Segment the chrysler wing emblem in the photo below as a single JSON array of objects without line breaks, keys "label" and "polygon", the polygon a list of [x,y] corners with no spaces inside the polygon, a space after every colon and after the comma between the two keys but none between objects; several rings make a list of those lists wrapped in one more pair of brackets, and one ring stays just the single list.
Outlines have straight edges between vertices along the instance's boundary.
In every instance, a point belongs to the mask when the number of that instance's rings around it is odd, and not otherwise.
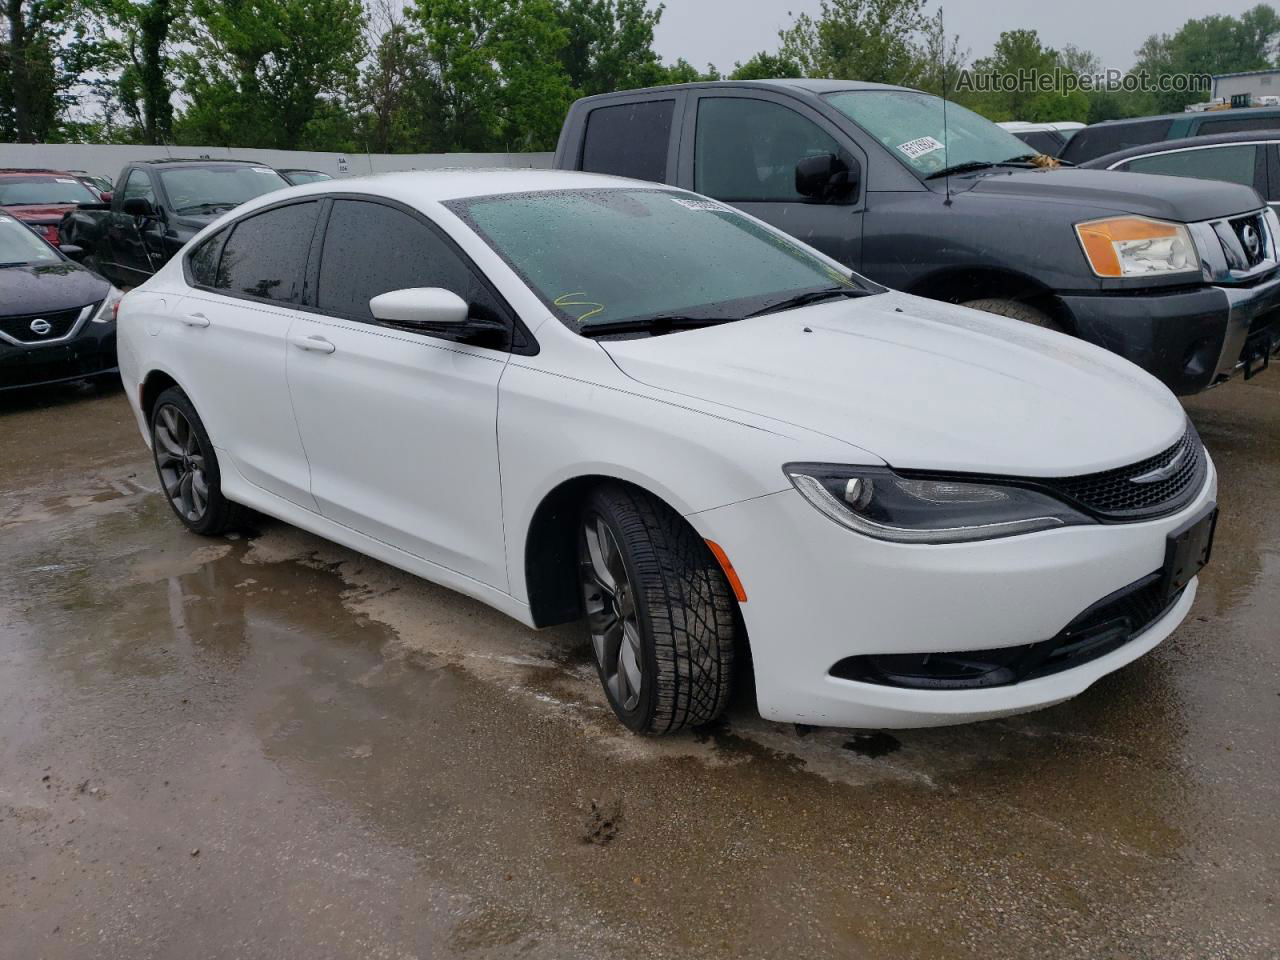
[{"label": "chrysler wing emblem", "polygon": [[1129,478],[1131,483],[1140,484],[1148,484],[1162,481],[1170,478],[1175,474],[1187,456],[1188,449],[1183,446],[1166,465],[1137,476]]},{"label": "chrysler wing emblem", "polygon": [[42,318],[37,318],[30,323],[29,328],[32,332],[40,336],[44,336],[50,333],[52,326],[48,321]]}]

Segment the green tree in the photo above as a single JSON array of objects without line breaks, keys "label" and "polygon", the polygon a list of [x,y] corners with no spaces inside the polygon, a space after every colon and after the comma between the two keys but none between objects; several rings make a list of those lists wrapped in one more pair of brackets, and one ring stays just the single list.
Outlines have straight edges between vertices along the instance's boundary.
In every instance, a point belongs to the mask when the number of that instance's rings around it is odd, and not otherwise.
[{"label": "green tree", "polygon": [[643,0],[559,0],[557,5],[560,21],[565,31],[565,41],[560,53],[560,61],[577,96],[586,96],[618,90],[647,86],[665,81],[664,69],[658,56],[652,48],[655,28],[660,21],[664,7],[660,4],[650,11]]},{"label": "green tree", "polygon": [[146,143],[171,142],[174,112],[172,100],[174,93],[171,33],[186,15],[186,0],[85,0],[85,9],[91,23],[99,28],[105,39],[100,46],[98,68],[113,75],[108,84],[94,83],[102,97],[118,107],[134,126],[136,139]]},{"label": "green tree", "polygon": [[78,75],[76,56],[83,52],[84,32],[75,24],[74,9],[67,0],[4,0],[5,39],[0,49],[0,134],[4,139],[22,142],[41,142],[58,138],[60,117],[71,98],[69,92]]},{"label": "green tree", "polygon": [[926,27],[925,0],[822,0],[818,18],[802,13],[791,27],[781,32],[779,55],[798,64],[807,76],[891,83],[907,82],[917,73],[919,52],[916,40]]},{"label": "green tree", "polygon": [[[1009,30],[1001,34],[991,55],[976,61],[973,66],[975,82],[981,91],[981,77],[992,83],[1002,78],[1013,81],[1008,89],[1000,87],[990,92],[978,92],[971,104],[986,116],[996,121],[1017,120],[1040,122],[1086,119],[1089,111],[1088,97],[1083,91],[1075,90],[1068,93],[1059,79],[1061,72],[1060,56],[1057,51],[1042,44],[1036,30]],[[1041,77],[1054,84],[1047,89],[1040,86]]]},{"label": "green tree", "polygon": [[780,54],[771,54],[761,50],[744,63],[740,62],[735,63],[733,71],[729,74],[728,79],[735,80],[753,80],[804,77],[803,67],[796,61]]}]

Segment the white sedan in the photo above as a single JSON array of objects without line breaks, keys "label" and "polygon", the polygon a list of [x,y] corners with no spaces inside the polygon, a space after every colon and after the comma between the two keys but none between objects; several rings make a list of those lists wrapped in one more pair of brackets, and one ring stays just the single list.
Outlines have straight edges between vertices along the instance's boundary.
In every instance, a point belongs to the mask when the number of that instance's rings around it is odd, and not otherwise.
[{"label": "white sedan", "polygon": [[593,175],[535,171],[407,173],[302,186],[254,199],[208,227],[152,279],[126,297],[119,315],[119,361],[129,397],[176,515],[194,532],[215,535],[237,524],[248,506],[481,600],[534,628],[585,618],[605,693],[618,718],[632,730],[662,734],[715,719],[743,671],[752,670],[760,714],[773,720],[860,727],[932,726],[1011,714],[1063,701],[1159,644],[1189,612],[1216,521],[1214,466],[1176,399],[1153,378],[1110,352],[1015,321],[888,291],[744,213],[688,192]]}]

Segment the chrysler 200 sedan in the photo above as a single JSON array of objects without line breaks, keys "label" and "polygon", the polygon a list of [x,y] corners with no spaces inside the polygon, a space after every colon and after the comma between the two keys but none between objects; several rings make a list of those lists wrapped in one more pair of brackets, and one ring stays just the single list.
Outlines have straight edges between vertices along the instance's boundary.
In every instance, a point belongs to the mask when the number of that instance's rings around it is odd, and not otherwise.
[{"label": "chrysler 200 sedan", "polygon": [[725,707],[737,671],[752,670],[760,713],[773,720],[868,728],[940,725],[1011,714],[1063,701],[1158,645],[1188,613],[1215,528],[1216,472],[1199,438],[1171,393],[1138,367],[1092,345],[1012,320],[885,290],[750,216],[690,192],[586,173],[511,171],[413,173],[301,186],[256,199],[216,222],[123,303],[119,360],[130,400],[174,512],[193,532],[216,535],[256,509],[481,600],[534,628],[585,618],[606,698],[621,721],[636,732],[664,733],[713,720]]}]

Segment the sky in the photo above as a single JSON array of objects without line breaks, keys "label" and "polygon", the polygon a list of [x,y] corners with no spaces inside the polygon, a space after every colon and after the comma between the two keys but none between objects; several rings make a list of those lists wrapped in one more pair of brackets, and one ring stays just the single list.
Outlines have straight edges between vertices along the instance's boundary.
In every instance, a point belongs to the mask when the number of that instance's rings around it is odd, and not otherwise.
[{"label": "sky", "polygon": [[[1134,62],[1134,52],[1151,33],[1172,33],[1187,20],[1217,13],[1238,14],[1257,4],[1260,0],[1127,0],[1041,0],[1037,2],[999,3],[988,0],[947,0],[942,4],[948,34],[959,34],[961,50],[968,48],[970,60],[988,55],[1002,30],[1024,28],[1037,29],[1044,44],[1055,48],[1071,44],[1097,52],[1104,68],[1128,69]],[[655,36],[655,48],[667,63],[682,57],[701,69],[708,61],[727,73],[736,61],[744,61],[760,50],[776,50],[778,31],[792,23],[794,13],[818,13],[820,0],[664,0],[665,9]],[[926,6],[929,13],[936,11],[939,4],[934,0]]]}]

